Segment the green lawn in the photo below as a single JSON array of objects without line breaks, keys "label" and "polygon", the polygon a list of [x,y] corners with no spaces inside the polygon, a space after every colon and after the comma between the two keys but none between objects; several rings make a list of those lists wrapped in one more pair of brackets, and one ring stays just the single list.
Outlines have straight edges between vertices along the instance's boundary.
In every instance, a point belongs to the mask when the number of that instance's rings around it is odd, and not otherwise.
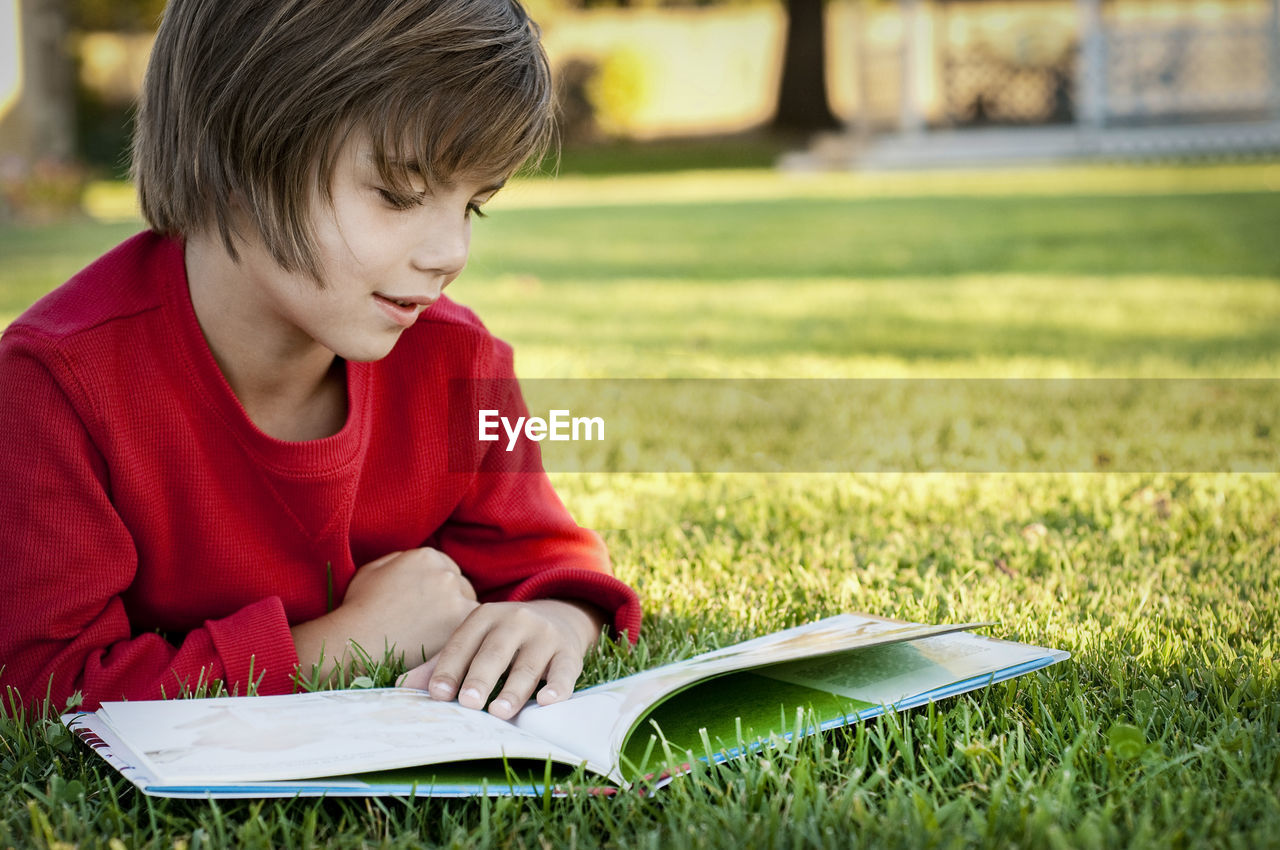
[{"label": "green lawn", "polygon": [[[747,848],[775,846],[1280,847],[1280,586],[1280,478],[1275,474],[555,474],[569,508],[608,540],[618,573],[639,589],[649,614],[639,648],[593,657],[583,679],[588,683],[846,609],[928,621],[1000,620],[992,634],[1068,649],[1071,662],[987,690],[680,779],[658,795],[537,801],[201,803],[144,799],[54,724],[0,725],[0,846],[224,847],[478,845]],[[472,265],[452,291],[516,347],[518,370],[527,377],[879,377],[1012,376],[1273,377],[1280,374],[1280,201],[1273,164],[1224,168],[1068,170],[1019,176],[798,180],[753,171],[724,176],[604,178],[518,185],[477,225]],[[41,229],[0,228],[0,324],[138,225],[85,223]]]}]

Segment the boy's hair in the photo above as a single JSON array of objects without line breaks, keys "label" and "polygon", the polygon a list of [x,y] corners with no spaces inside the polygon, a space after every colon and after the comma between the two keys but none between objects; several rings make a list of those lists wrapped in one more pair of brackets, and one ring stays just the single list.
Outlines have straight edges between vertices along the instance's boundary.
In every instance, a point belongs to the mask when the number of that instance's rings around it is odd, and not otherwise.
[{"label": "boy's hair", "polygon": [[501,181],[528,159],[544,154],[552,133],[552,90],[548,63],[536,27],[516,0],[170,0],[159,28],[146,75],[134,133],[132,170],[144,215],[154,230],[182,237],[215,225],[232,257],[236,258],[233,202],[240,202],[276,262],[287,271],[301,271],[322,282],[311,221],[310,192],[318,185],[322,197],[331,201],[331,179],[337,154],[352,133],[368,133],[379,174],[393,191],[408,192],[417,173],[433,186],[463,175]]}]

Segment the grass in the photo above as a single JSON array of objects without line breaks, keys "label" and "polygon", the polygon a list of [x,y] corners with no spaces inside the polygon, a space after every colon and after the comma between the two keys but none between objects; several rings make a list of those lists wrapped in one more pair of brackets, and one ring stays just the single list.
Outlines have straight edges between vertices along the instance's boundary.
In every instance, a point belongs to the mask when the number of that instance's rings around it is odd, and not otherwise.
[{"label": "grass", "polygon": [[567,144],[559,152],[554,171],[556,175],[598,176],[602,175],[663,173],[675,170],[703,169],[770,168],[784,152],[802,145],[804,140],[786,135],[758,131],[728,136],[713,136],[643,141],[621,139],[580,144]]},{"label": "grass", "polygon": [[[1059,474],[697,475],[555,474],[557,488],[580,521],[606,536],[618,573],[640,590],[648,616],[640,646],[591,658],[583,682],[593,682],[844,609],[929,621],[999,619],[992,634],[1064,648],[1074,659],[1040,674],[682,778],[656,797],[568,800],[191,802],[144,799],[52,722],[0,725],[0,846],[225,847],[341,846],[880,847],[1280,846],[1279,480],[1275,474]],[[1270,165],[1231,168],[1047,172],[1007,182],[1005,191],[957,177],[809,182],[764,176],[602,179],[518,187],[478,227],[473,265],[453,291],[516,347],[521,374],[542,377],[713,376],[1275,376],[1280,365],[1280,272],[1270,223],[1280,219],[1280,195],[1264,190]],[[10,316],[137,225],[84,223],[41,230],[0,229],[0,314]]]}]

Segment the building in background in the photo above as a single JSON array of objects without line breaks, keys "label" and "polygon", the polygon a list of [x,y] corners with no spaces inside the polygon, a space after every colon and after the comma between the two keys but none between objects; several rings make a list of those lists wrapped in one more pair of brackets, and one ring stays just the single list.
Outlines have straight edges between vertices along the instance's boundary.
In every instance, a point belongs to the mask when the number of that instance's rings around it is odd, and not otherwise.
[{"label": "building in background", "polygon": [[[1081,157],[1280,153],[1280,0],[828,0],[824,6],[826,78],[831,111],[845,126],[784,161],[793,167],[900,167]],[[685,3],[675,8],[660,2],[583,4],[548,0],[542,2],[544,39],[561,86],[566,136],[571,142],[613,137],[640,139],[732,134],[768,128],[776,113],[788,19],[782,0]],[[3,198],[33,197],[29,176],[42,157],[52,163],[73,156],[103,177],[124,175],[129,118],[162,0],[0,0],[0,92],[0,175]],[[55,170],[36,189],[47,194],[77,177]]]},{"label": "building in background", "polygon": [[888,168],[1074,159],[1270,154],[1280,152],[1280,0],[936,0],[903,0],[887,5],[858,0],[839,25],[846,29],[844,69],[857,96],[845,132],[822,137],[807,151],[787,157],[786,164],[799,168],[834,167]]}]

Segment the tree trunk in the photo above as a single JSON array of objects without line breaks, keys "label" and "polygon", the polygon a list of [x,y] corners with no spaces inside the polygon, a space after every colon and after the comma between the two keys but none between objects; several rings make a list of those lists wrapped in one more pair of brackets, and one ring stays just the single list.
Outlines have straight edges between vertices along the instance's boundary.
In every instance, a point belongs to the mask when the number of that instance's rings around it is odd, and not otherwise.
[{"label": "tree trunk", "polygon": [[22,81],[18,101],[5,119],[7,146],[29,163],[42,159],[72,160],[75,153],[74,65],[69,46],[69,0],[19,0],[20,17],[19,30]]},{"label": "tree trunk", "polygon": [[779,129],[809,131],[838,128],[840,123],[831,110],[828,101],[825,73],[825,30],[823,12],[823,0],[786,0],[787,27],[781,83],[773,125]]}]

